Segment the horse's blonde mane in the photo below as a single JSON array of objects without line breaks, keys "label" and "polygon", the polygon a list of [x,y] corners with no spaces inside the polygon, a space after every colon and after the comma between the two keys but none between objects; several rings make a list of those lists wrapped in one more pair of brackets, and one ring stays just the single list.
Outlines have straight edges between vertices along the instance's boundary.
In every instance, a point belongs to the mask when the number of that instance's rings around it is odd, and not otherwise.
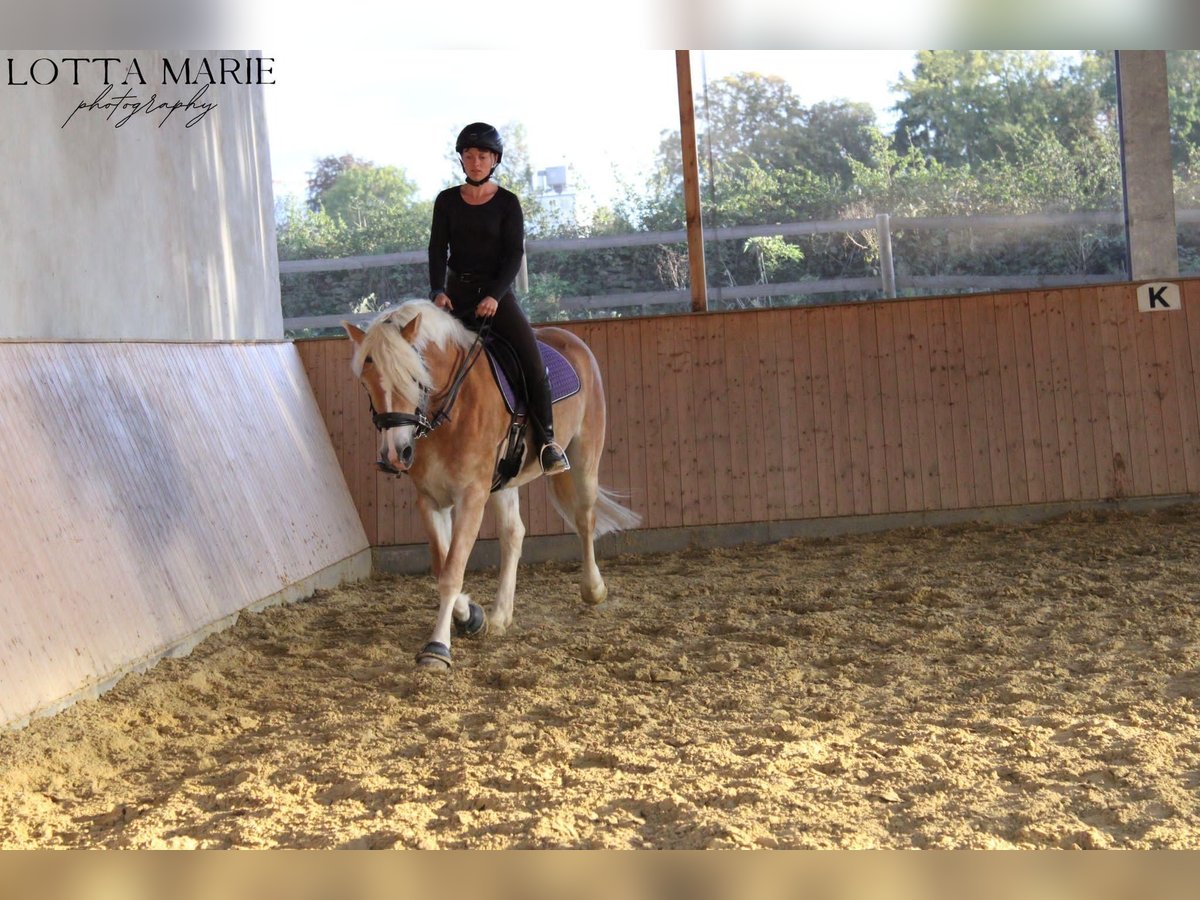
[{"label": "horse's blonde mane", "polygon": [[[352,364],[355,374],[361,376],[364,362],[369,355],[379,372],[383,389],[401,396],[408,405],[418,405],[422,386],[430,389],[430,374],[424,356],[424,349],[431,345],[444,349],[454,345],[467,350],[473,342],[473,335],[454,317],[427,300],[411,300],[383,311],[368,326],[363,341],[357,349]],[[413,344],[405,340],[400,331],[419,314],[420,320]]]}]

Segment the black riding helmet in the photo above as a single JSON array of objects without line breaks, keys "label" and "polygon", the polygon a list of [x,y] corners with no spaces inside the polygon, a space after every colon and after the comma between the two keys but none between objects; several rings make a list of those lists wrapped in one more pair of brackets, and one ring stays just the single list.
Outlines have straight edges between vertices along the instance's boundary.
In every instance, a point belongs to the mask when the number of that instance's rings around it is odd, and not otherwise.
[{"label": "black riding helmet", "polygon": [[497,157],[497,164],[501,161],[503,153],[503,142],[498,130],[489,124],[481,122],[476,122],[465,127],[459,134],[455,147],[456,153],[461,154],[465,149],[472,148],[484,149],[496,153]]},{"label": "black riding helmet", "polygon": [[[456,141],[455,150],[458,154],[469,148],[475,148],[490,151],[496,154],[496,164],[489,174],[488,179],[501,161],[503,154],[503,141],[497,129],[487,123],[477,122],[465,127],[460,133]],[[467,182],[477,186],[489,180],[486,178],[477,183],[468,177]]]}]

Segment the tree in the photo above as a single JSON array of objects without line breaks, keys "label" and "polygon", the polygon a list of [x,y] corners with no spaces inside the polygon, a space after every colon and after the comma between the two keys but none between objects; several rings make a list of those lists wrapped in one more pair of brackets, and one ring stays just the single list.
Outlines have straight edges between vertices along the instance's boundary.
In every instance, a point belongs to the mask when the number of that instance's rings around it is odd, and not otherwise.
[{"label": "tree", "polygon": [[[825,101],[806,108],[789,83],[779,77],[750,72],[727,76],[709,84],[697,106],[697,138],[702,157],[702,169],[710,166],[712,180],[717,182],[719,173],[752,166],[767,172],[786,172],[812,178],[847,183],[851,177],[850,160],[867,161],[878,133],[874,112],[868,104],[845,101]],[[654,193],[677,192],[683,176],[679,131],[669,131],[662,134],[658,156],[658,169],[653,178]]]},{"label": "tree", "polygon": [[1167,51],[1168,83],[1168,104],[1173,162],[1177,169],[1189,165],[1200,147],[1200,51]]},{"label": "tree", "polygon": [[1078,66],[1068,65],[1044,51],[936,51],[919,51],[912,75],[902,75],[896,88],[905,95],[893,108],[900,113],[893,138],[901,153],[911,146],[943,164],[967,166],[1001,158],[1018,159],[1020,149],[1049,135],[1068,148],[1095,138],[1099,131],[1112,121],[1102,89],[1105,84],[1102,60],[1094,54]]},{"label": "tree", "polygon": [[307,185],[306,202],[309,209],[315,212],[319,209],[322,195],[329,189],[341,174],[352,169],[370,167],[371,163],[349,154],[345,154],[339,157],[329,156],[318,159],[313,171],[309,173]]}]

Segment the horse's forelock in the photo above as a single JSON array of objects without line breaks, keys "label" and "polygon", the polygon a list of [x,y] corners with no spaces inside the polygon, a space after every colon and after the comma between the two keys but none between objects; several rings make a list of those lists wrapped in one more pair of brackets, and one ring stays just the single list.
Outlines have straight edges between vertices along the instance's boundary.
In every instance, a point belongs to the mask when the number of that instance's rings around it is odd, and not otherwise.
[{"label": "horse's forelock", "polygon": [[[431,344],[441,348],[450,343],[467,349],[473,341],[470,332],[455,318],[427,300],[412,300],[380,313],[371,323],[355,358],[356,371],[361,371],[362,361],[370,355],[381,373],[385,388],[401,394],[410,404],[417,401],[416,392],[420,384],[428,386],[429,372],[421,351]],[[407,341],[400,332],[418,315],[422,316],[413,343]]]}]

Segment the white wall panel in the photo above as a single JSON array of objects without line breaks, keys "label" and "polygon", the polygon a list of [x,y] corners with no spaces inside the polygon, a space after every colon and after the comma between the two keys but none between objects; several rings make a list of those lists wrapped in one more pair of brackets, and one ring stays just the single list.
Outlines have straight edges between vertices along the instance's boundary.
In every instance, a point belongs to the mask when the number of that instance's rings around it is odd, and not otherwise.
[{"label": "white wall panel", "polygon": [[[218,105],[190,128],[182,111],[160,123],[161,114],[138,114],[118,127],[101,109],[71,113],[79,103],[95,100],[105,88],[103,65],[81,63],[77,85],[72,65],[58,63],[63,57],[120,58],[123,64],[109,66],[108,80],[115,83],[106,101],[129,90],[138,102],[189,101],[200,86],[162,82],[164,55],[146,52],[5,51],[0,67],[0,219],[5,224],[0,249],[0,337],[29,338],[245,340],[283,338],[268,145],[262,92],[272,85],[218,84],[207,87],[202,101]],[[202,60],[240,54],[215,52],[169,55],[177,69],[190,58],[193,78]],[[136,60],[148,84],[121,85],[130,60]],[[60,71],[52,83],[37,84],[32,75],[49,82],[52,69],[38,59],[54,61]]]},{"label": "white wall panel", "polygon": [[0,723],[12,723],[94,689],[126,671],[184,647],[247,607],[303,595],[318,586],[369,573],[369,547],[295,348],[290,343],[30,343],[0,342],[0,491],[4,504],[0,538]]}]

